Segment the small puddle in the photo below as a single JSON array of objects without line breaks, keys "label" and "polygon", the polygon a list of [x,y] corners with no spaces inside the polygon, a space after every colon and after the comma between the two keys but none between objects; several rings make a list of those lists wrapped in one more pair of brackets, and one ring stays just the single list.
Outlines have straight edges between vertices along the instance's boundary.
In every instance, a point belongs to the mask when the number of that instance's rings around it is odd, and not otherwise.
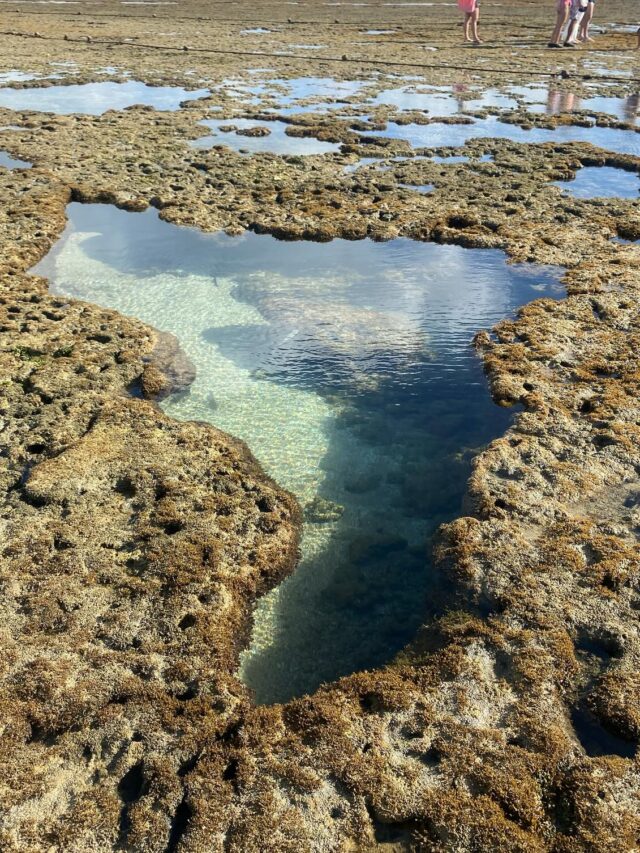
[{"label": "small puddle", "polygon": [[401,183],[397,185],[404,189],[405,189],[421,193],[422,194],[428,194],[432,192],[435,188],[434,184],[416,185]]},{"label": "small puddle", "polygon": [[517,125],[502,122],[494,118],[476,120],[471,124],[452,125],[437,122],[424,125],[417,124],[399,125],[390,121],[385,131],[367,131],[363,136],[375,136],[401,139],[406,141],[415,148],[448,146],[455,147],[463,146],[469,139],[486,138],[505,139],[519,143],[564,142],[576,141],[588,142],[607,150],[640,156],[640,135],[634,131],[599,127],[562,126],[551,130],[540,128],[525,129]]},{"label": "small puddle", "polygon": [[206,420],[246,441],[269,475],[297,496],[305,513],[301,562],[294,574],[258,603],[251,646],[242,656],[241,675],[261,703],[283,700],[315,689],[321,682],[387,661],[412,637],[422,620],[434,581],[430,573],[428,540],[439,524],[458,515],[474,452],[509,426],[511,414],[491,402],[481,363],[470,346],[473,335],[538,296],[562,296],[558,269],[508,265],[502,252],[407,241],[280,242],[270,236],[208,234],[162,222],[155,211],[128,213],[110,206],[72,204],[67,209],[69,224],[57,247],[33,271],[50,278],[52,291],[114,308],[176,335],[198,370],[191,391],[163,402],[164,410],[180,419]]},{"label": "small puddle", "polygon": [[[212,134],[196,140],[191,144],[196,148],[205,149],[222,144],[236,151],[255,153],[265,152],[283,155],[315,155],[340,151],[340,144],[321,141],[311,137],[299,137],[286,135],[287,124],[279,121],[262,121],[243,119],[222,120],[205,120],[199,123],[213,130]],[[241,130],[253,130],[257,128],[263,128],[269,131],[268,135],[258,136],[245,135],[232,130],[225,132],[220,128],[231,127]]]},{"label": "small puddle", "polygon": [[120,110],[138,104],[152,107],[161,111],[173,111],[179,109],[181,102],[206,97],[210,92],[206,89],[189,91],[179,87],[162,86],[158,87],[132,80],[121,83],[107,81],[75,85],[17,89],[6,88],[0,89],[0,106],[14,110],[28,110],[66,115],[77,114],[100,115],[109,110]]},{"label": "small puddle", "polygon": [[364,167],[373,163],[377,163],[382,164],[383,160],[376,158],[363,158],[355,163],[349,164],[345,166],[343,170],[345,174],[349,174],[355,172]]},{"label": "small puddle", "polygon": [[639,198],[640,184],[638,175],[618,168],[602,166],[604,167],[584,167],[579,169],[574,180],[553,182],[555,186],[562,188],[569,195],[582,199],[619,197],[620,198]]},{"label": "small puddle", "polygon": [[10,170],[31,168],[32,164],[31,163],[14,158],[4,151],[0,151],[0,166]]},{"label": "small puddle", "polygon": [[488,154],[478,157],[472,157],[464,155],[440,156],[434,156],[430,158],[432,162],[445,165],[454,164],[460,164],[474,162],[492,162],[494,158],[493,155]]},{"label": "small puddle", "polygon": [[5,72],[0,72],[0,84],[16,82],[29,82],[39,78],[34,74],[21,72],[16,70]]}]

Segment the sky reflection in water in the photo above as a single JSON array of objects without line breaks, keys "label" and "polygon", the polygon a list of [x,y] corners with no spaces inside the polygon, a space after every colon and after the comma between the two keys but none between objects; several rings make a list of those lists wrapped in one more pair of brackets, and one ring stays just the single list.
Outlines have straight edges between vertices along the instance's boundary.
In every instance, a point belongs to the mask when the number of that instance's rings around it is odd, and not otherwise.
[{"label": "sky reflection in water", "polygon": [[177,418],[205,420],[246,440],[269,474],[297,495],[306,512],[301,563],[295,574],[259,603],[251,647],[243,657],[241,673],[262,702],[276,701],[314,689],[324,680],[385,662],[410,639],[424,615],[424,601],[432,599],[434,579],[428,568],[428,538],[440,523],[458,515],[473,451],[505,430],[511,415],[491,402],[480,364],[471,347],[472,336],[535,297],[561,295],[557,270],[507,265],[501,252],[395,240],[388,242],[285,243],[248,233],[238,239],[164,224],[153,211],[135,215],[106,206],[70,204],[68,227],[57,248],[35,270],[52,278],[54,291],[109,306],[176,334],[197,367],[197,378],[189,393],[165,402],[164,409]]}]

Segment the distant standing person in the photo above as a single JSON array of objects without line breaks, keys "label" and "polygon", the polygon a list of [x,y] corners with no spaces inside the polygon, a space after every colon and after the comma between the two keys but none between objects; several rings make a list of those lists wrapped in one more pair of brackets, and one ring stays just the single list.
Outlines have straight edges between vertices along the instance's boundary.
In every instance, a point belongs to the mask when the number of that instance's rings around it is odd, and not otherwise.
[{"label": "distant standing person", "polygon": [[578,31],[583,19],[589,5],[588,0],[571,0],[570,15],[570,21],[564,46],[572,48],[576,47]]},{"label": "distant standing person", "polygon": [[585,42],[591,41],[589,34],[589,29],[591,21],[592,21],[595,9],[595,4],[596,0],[587,0],[587,9],[580,25],[578,36],[578,41]]},{"label": "distant standing person", "polygon": [[458,0],[458,7],[465,15],[463,27],[464,38],[465,42],[472,42],[477,45],[482,43],[478,35],[479,5],[479,0]]},{"label": "distant standing person", "polygon": [[556,0],[556,13],[557,11],[556,23],[548,47],[562,49],[561,35],[568,18],[571,5],[571,0]]}]

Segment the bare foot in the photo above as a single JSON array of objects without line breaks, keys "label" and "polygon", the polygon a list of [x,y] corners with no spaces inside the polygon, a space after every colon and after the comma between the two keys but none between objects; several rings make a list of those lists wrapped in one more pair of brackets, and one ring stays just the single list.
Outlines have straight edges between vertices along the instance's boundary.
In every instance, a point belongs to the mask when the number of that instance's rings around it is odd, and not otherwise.
[{"label": "bare foot", "polygon": [[479,45],[483,43],[480,39],[474,39],[473,41],[474,45]]}]

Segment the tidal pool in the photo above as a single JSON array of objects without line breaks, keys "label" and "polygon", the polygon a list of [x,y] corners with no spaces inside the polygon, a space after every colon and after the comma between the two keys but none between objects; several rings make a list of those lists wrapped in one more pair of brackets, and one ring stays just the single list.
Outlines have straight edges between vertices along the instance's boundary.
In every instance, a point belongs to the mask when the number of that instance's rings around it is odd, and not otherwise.
[{"label": "tidal pool", "polygon": [[580,111],[592,111],[596,113],[604,113],[626,122],[633,124],[638,122],[638,114],[640,107],[640,95],[636,93],[632,94],[625,98],[619,98],[599,96],[582,99],[570,92],[550,90],[544,103],[534,103],[529,106],[529,111],[535,113],[545,113],[549,115],[555,115]]},{"label": "tidal pool", "polygon": [[382,243],[335,240],[330,243],[280,242],[269,236],[207,234],[161,222],[155,211],[128,213],[106,205],[68,206],[69,223],[58,245],[34,270],[50,279],[53,292],[109,306],[176,335],[198,370],[191,391],[164,401],[165,411],[180,419],[205,420],[245,440],[268,473],[297,496],[305,513],[301,562],[294,574],[259,602],[251,644],[242,657],[241,675],[261,703],[279,701],[314,690],[323,681],[386,662],[412,637],[434,595],[435,583],[429,564],[429,538],[439,524],[459,514],[472,454],[507,428],[511,415],[491,402],[481,364],[471,345],[472,336],[536,297],[562,295],[558,269],[508,265],[502,252],[396,240]]},{"label": "tidal pool", "polygon": [[[192,145],[197,148],[207,149],[220,144],[225,145],[236,151],[245,151],[253,153],[266,152],[282,155],[309,155],[335,152],[340,150],[340,145],[318,140],[312,137],[300,137],[286,135],[287,124],[278,120],[266,121],[243,119],[211,119],[199,123],[213,130],[212,134],[195,140]],[[222,131],[223,127],[234,127],[241,130],[263,127],[269,129],[269,134],[265,136],[249,136],[231,131]]]},{"label": "tidal pool", "polygon": [[472,124],[448,124],[435,122],[423,125],[416,124],[398,125],[390,121],[386,130],[368,131],[362,135],[395,138],[405,140],[414,147],[463,146],[468,140],[478,138],[492,138],[505,139],[522,143],[561,142],[579,141],[588,142],[610,151],[640,156],[640,134],[632,130],[597,127],[561,126],[552,130],[541,128],[524,129],[518,125],[506,123],[493,118],[475,120]]},{"label": "tidal pool", "polygon": [[492,89],[478,91],[465,86],[441,87],[432,88],[428,87],[405,86],[384,91],[371,100],[371,104],[394,106],[401,110],[424,110],[436,116],[448,116],[489,107],[508,109],[516,108],[519,104],[514,98]]},{"label": "tidal pool", "polygon": [[150,106],[160,111],[173,111],[179,109],[180,102],[206,97],[210,92],[206,89],[189,91],[180,87],[160,86],[156,87],[137,81],[130,80],[122,83],[108,81],[75,85],[17,89],[7,88],[0,89],[0,106],[15,110],[28,110],[66,115],[76,114],[100,115],[109,110],[119,110],[138,104]]},{"label": "tidal pool", "polygon": [[575,179],[568,181],[558,181],[553,183],[573,196],[585,199],[602,197],[639,198],[640,183],[638,175],[619,168],[602,166],[604,167],[582,167],[576,174]]},{"label": "tidal pool", "polygon": [[32,164],[31,163],[14,158],[5,151],[0,151],[0,166],[10,170],[31,168]]}]

